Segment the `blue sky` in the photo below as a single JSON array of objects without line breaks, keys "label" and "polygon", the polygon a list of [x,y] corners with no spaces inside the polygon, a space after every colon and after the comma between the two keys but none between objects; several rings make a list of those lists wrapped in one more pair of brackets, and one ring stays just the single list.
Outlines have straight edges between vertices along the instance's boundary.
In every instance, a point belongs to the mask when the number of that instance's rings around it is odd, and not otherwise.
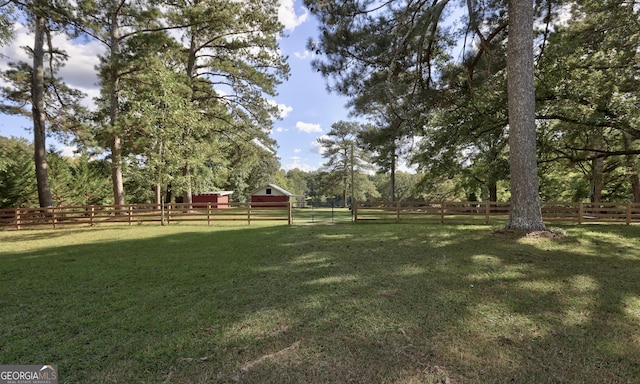
[{"label": "blue sky", "polygon": [[[348,99],[327,92],[325,79],[310,66],[313,55],[305,49],[308,39],[316,37],[318,33],[316,20],[304,7],[301,0],[281,0],[280,19],[285,26],[287,37],[280,40],[280,47],[283,55],[288,56],[291,70],[289,80],[278,86],[278,94],[273,101],[279,105],[282,112],[282,119],[275,121],[271,135],[278,143],[277,154],[280,159],[282,168],[286,170],[297,168],[308,171],[320,168],[323,161],[316,139],[327,133],[334,122],[348,119],[348,111],[344,106]],[[60,74],[70,86],[77,88],[88,94],[87,103],[98,94],[95,67],[98,63],[98,56],[104,49],[97,43],[80,44],[58,36],[55,44],[67,52],[71,58]],[[32,46],[33,37],[25,27],[16,25],[14,42],[9,46],[0,48],[0,68],[5,69],[7,61],[30,61],[20,46]],[[33,125],[29,120],[14,116],[0,115],[0,135],[22,137],[32,140],[32,134],[29,128]],[[52,139],[48,139],[48,145],[54,145],[65,153],[71,154],[72,149],[56,142]]]}]

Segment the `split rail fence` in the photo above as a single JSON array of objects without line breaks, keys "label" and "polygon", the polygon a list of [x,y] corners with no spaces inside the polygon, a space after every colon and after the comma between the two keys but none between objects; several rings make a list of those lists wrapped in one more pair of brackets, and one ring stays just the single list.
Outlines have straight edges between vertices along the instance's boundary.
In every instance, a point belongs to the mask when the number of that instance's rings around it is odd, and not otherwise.
[{"label": "split rail fence", "polygon": [[0,209],[0,227],[20,229],[27,227],[42,226],[47,226],[55,228],[72,225],[93,225],[109,223],[126,223],[130,225],[147,222],[166,224],[181,222],[205,222],[209,225],[216,222],[245,222],[250,223],[260,221],[286,221],[290,225],[292,221],[291,205],[280,203],[253,203],[217,203],[169,204],[160,205],[153,204],[110,205],[104,206],[74,206],[64,207]]},{"label": "split rail fence", "polygon": [[[377,221],[410,222],[414,221],[451,222],[463,222],[476,221],[488,224],[492,222],[506,222],[509,216],[510,204],[506,202],[439,202],[435,203],[423,202],[355,202],[354,207],[354,222]],[[561,202],[542,202],[542,215],[545,222],[557,222],[582,224],[589,223],[640,223],[640,203],[603,203]]]}]

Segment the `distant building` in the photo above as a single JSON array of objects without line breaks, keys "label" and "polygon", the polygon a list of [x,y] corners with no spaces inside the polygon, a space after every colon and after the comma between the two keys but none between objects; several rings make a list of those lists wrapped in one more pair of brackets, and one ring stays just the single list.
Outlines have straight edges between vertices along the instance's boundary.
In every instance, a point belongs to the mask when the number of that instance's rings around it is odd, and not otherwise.
[{"label": "distant building", "polygon": [[[229,198],[233,193],[233,191],[219,191],[215,192],[207,192],[198,194],[192,196],[193,207],[198,209],[207,208],[210,202],[213,209],[217,208],[219,209],[228,208]],[[197,204],[199,203],[205,203],[203,204]]]},{"label": "distant building", "polygon": [[[289,203],[291,198],[295,195],[274,184],[267,184],[267,185],[256,191],[251,194],[251,203]],[[269,207],[282,207],[287,205],[285,204],[279,205],[275,204],[273,205],[269,205]]]}]

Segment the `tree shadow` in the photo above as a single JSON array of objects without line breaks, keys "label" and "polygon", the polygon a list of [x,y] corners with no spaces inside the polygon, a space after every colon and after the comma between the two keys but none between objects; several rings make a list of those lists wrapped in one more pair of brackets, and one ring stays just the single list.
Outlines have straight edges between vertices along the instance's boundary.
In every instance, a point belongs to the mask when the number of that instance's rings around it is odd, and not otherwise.
[{"label": "tree shadow", "polygon": [[7,343],[0,348],[0,360],[6,363],[56,362],[66,382],[82,382],[101,376],[96,382],[328,382],[454,382],[487,383],[520,382],[640,382],[640,288],[635,281],[640,272],[640,248],[634,228],[619,226],[569,227],[570,236],[564,239],[496,239],[485,226],[454,227],[434,225],[344,225],[328,226],[282,226],[186,232],[147,239],[105,241],[50,248],[31,253],[4,253],[0,261],[0,277],[10,285],[0,290],[1,329]]}]

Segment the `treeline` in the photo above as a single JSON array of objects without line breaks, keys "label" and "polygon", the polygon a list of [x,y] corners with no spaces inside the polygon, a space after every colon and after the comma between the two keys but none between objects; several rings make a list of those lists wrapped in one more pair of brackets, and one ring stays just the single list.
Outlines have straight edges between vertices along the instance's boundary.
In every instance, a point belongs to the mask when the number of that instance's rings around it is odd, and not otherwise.
[{"label": "treeline", "polygon": [[[252,192],[266,183],[275,183],[298,197],[298,203],[334,206],[347,206],[353,201],[508,201],[510,197],[508,180],[498,181],[493,191],[471,172],[462,172],[446,178],[408,170],[391,172],[381,170],[375,171],[373,159],[358,146],[353,146],[347,141],[341,144],[347,148],[344,158],[334,155],[333,161],[329,161],[329,151],[325,151],[327,162],[323,169],[311,171],[278,169],[278,162],[252,173],[253,177],[246,180],[244,189],[234,189],[233,201],[246,201]],[[112,167],[107,159],[91,158],[87,154],[69,157],[52,149],[47,153],[51,191],[54,200],[63,206],[84,205],[109,205],[114,204],[110,175]],[[38,206],[38,199],[33,158],[33,145],[25,139],[0,137],[0,208],[27,207]],[[541,195],[544,201],[593,201],[592,185],[589,175],[579,171],[571,171],[555,163],[556,167],[545,166],[541,179]],[[619,167],[608,172],[603,184],[605,188],[601,196],[602,202],[622,202],[633,201],[633,183],[624,167]],[[150,203],[156,201],[154,185],[145,179],[145,172],[130,165],[124,186],[128,193],[127,203]],[[163,196],[162,201],[173,202],[182,198],[180,194],[172,194],[170,190]],[[340,139],[331,135],[324,142],[339,143]],[[350,159],[357,159],[357,167],[353,167],[353,179]],[[209,189],[199,189],[196,193],[217,190],[214,185]],[[328,164],[343,164],[332,168]],[[348,151],[352,148],[356,151],[353,155]]]},{"label": "treeline", "polygon": [[[640,8],[637,1],[618,0],[466,1],[401,1],[397,2],[348,0],[337,3],[304,0],[321,23],[318,39],[311,41],[308,47],[319,54],[313,66],[326,77],[330,89],[349,98],[354,115],[372,122],[363,141],[368,152],[376,156],[376,165],[392,174],[398,158],[405,158],[424,178],[421,183],[427,189],[439,188],[446,182],[453,182],[468,191],[492,200],[510,199],[532,208],[530,217],[535,217],[536,191],[543,200],[590,201],[640,201],[639,155],[640,151]],[[510,60],[529,50],[533,44],[533,60],[522,65],[534,73],[508,91],[511,76],[520,66],[509,67]],[[527,27],[533,24],[533,36],[508,49],[523,21],[522,14]],[[525,132],[513,123],[515,116],[525,112],[532,118]],[[533,96],[525,105],[517,104],[530,80]],[[531,177],[520,177],[537,166],[528,161],[531,153],[537,160],[538,172]],[[527,198],[515,197],[515,193],[533,189],[534,194]],[[504,191],[505,183],[510,183],[509,191]]]},{"label": "treeline", "polygon": [[[279,166],[272,149],[276,144],[268,135],[274,119],[279,117],[278,106],[272,101],[278,84],[288,77],[289,68],[277,45],[285,27],[278,21],[279,2],[275,0],[247,1],[223,0],[218,1],[38,0],[17,1],[9,0],[0,3],[0,45],[12,42],[14,26],[21,25],[29,29],[33,40],[25,49],[31,59],[30,63],[12,61],[1,74],[0,113],[24,115],[33,121],[33,171],[39,206],[66,205],[54,181],[58,175],[52,175],[56,155],[47,150],[46,139],[52,135],[78,148],[82,160],[99,158],[109,172],[113,203],[119,205],[141,199],[136,184],[145,184],[144,191],[154,189],[154,200],[173,199],[176,193],[189,202],[193,190],[232,189],[242,191],[256,184],[255,179],[274,172]],[[74,58],[55,45],[56,37],[62,37],[80,46],[90,43],[103,47],[97,70],[101,95],[94,101],[95,109],[85,109],[82,93],[66,85],[58,74],[61,67]]]},{"label": "treeline", "polygon": [[[351,111],[363,123],[337,122],[322,140],[326,161],[324,169],[313,172],[281,172],[268,131],[279,110],[269,99],[280,82],[287,79],[288,67],[276,44],[283,28],[277,21],[277,1],[164,2],[160,1],[55,1],[7,1],[0,5],[0,44],[11,40],[10,25],[22,19],[35,33],[30,51],[33,63],[13,63],[3,74],[1,113],[20,113],[34,120],[34,141],[30,150],[39,205],[66,204],[58,177],[94,172],[109,183],[111,203],[165,201],[190,199],[192,191],[235,190],[237,200],[267,182],[274,182],[296,194],[346,203],[354,199],[454,199],[509,200],[525,207],[541,200],[640,202],[640,8],[636,1],[620,0],[466,1],[304,1],[319,20],[320,34],[308,46],[317,55],[313,67],[327,77],[329,89],[348,97]],[[69,58],[48,40],[57,33],[100,43],[106,48],[98,69],[101,91],[95,112],[80,107],[81,94],[65,86],[55,73]],[[508,107],[520,99],[507,91],[509,81],[509,57],[510,6],[535,6],[525,22],[533,21],[533,48],[531,102],[524,106],[528,117],[516,126],[511,119],[517,116]],[[80,157],[70,160],[46,150],[45,136],[61,133],[80,149]],[[397,171],[402,160],[416,171],[410,175]],[[2,186],[21,185],[19,178]],[[405,175],[410,186],[401,191]],[[13,158],[0,154],[4,163]],[[9,174],[4,164],[0,171]]]}]

